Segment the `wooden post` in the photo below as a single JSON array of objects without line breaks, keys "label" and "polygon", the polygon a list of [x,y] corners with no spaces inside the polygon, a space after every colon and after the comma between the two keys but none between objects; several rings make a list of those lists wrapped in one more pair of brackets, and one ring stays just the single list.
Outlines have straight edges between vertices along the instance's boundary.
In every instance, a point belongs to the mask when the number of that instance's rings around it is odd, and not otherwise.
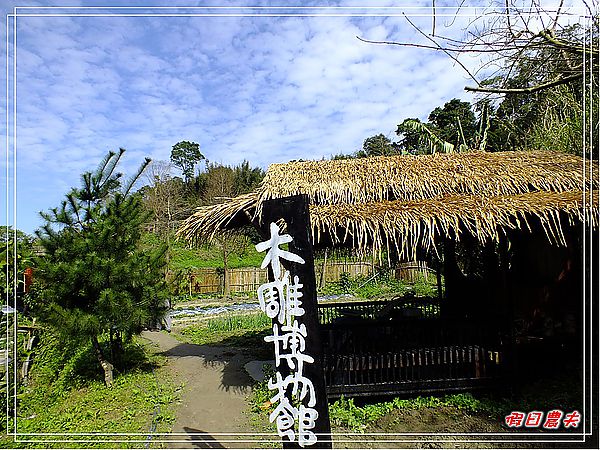
[{"label": "wooden post", "polygon": [[[317,442],[310,448],[321,449],[332,449],[331,432],[325,382],[322,366],[322,349],[317,304],[317,290],[314,266],[314,257],[310,232],[310,225],[308,203],[308,197],[303,195],[274,199],[264,202],[262,215],[259,225],[259,231],[264,236],[269,236],[269,227],[271,223],[276,223],[283,219],[286,224],[285,233],[290,235],[294,240],[288,244],[289,251],[301,257],[305,262],[304,264],[282,261],[286,269],[290,271],[291,278],[298,276],[303,286],[302,306],[306,312],[302,315],[297,317],[298,323],[305,326],[307,331],[304,354],[314,357],[314,363],[305,365],[303,373],[314,385],[316,397],[316,404],[314,408],[318,413],[318,417],[312,430],[317,436]],[[283,448],[301,448],[297,443],[283,439]],[[269,269],[269,281],[274,281],[273,273]]]},{"label": "wooden post", "polygon": [[328,253],[328,249],[325,249],[324,256],[324,260],[322,266],[321,276],[320,277],[319,288],[323,288],[325,281],[325,272],[326,270]]}]

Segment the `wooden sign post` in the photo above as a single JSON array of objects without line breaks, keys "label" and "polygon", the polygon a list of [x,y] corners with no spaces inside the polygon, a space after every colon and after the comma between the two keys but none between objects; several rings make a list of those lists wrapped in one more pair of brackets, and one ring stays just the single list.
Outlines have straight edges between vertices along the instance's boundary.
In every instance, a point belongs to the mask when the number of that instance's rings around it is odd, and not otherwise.
[{"label": "wooden sign post", "polygon": [[[270,200],[263,203],[263,210],[258,227],[265,241],[257,245],[257,250],[267,252],[262,267],[269,267],[269,282],[261,286],[258,291],[260,306],[273,320],[273,335],[264,339],[273,343],[276,362],[276,375],[268,385],[275,392],[272,401],[276,406],[269,419],[276,424],[285,448],[307,448],[332,449],[331,434],[325,383],[321,362],[322,354],[317,306],[316,284],[308,207],[308,197],[303,195]],[[287,244],[287,249],[280,247]]]}]

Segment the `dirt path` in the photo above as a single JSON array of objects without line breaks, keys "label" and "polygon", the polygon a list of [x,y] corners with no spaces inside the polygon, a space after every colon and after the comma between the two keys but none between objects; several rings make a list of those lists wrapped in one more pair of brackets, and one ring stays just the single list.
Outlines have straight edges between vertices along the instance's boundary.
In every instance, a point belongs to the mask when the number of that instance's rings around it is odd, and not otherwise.
[{"label": "dirt path", "polygon": [[168,448],[247,448],[249,444],[240,442],[229,442],[240,438],[240,433],[249,431],[247,421],[244,412],[247,407],[246,397],[251,393],[252,380],[243,367],[251,358],[229,348],[198,345],[183,343],[166,333],[146,331],[141,335],[158,346],[161,352],[168,357],[168,367],[172,371],[174,383],[183,383],[181,403],[176,411],[176,419]]}]

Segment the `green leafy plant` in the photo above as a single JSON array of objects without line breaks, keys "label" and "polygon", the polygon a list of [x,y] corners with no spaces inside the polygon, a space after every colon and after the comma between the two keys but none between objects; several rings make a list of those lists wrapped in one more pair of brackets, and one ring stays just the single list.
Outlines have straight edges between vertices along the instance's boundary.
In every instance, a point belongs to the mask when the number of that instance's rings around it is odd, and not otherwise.
[{"label": "green leafy plant", "polygon": [[[122,187],[119,174],[116,170],[124,152],[122,148],[119,153],[109,152],[96,171],[82,174],[82,186],[71,190],[60,206],[40,215],[47,222],[36,233],[46,253],[36,261],[37,270],[35,280],[39,283],[35,314],[54,329],[66,342],[91,343],[104,374],[106,385],[112,384],[112,367],[121,352],[123,342],[142,330],[143,325],[156,322],[164,314],[167,292],[163,274],[165,247],[149,252],[139,248],[141,229],[148,216],[142,204],[140,195],[132,193],[132,188],[150,161],[146,159],[136,174]],[[109,353],[101,346],[100,338],[106,336],[111,344]]]},{"label": "green leafy plant", "polygon": [[[30,433],[88,433],[93,442],[86,443],[86,447],[98,448],[135,447],[135,443],[108,443],[105,436],[98,436],[97,442],[91,433],[103,430],[119,433],[144,433],[154,427],[157,432],[169,432],[175,417],[174,408],[178,400],[178,388],[170,379],[163,367],[166,362],[166,357],[154,353],[134,340],[125,345],[124,351],[128,364],[120,371],[111,389],[106,389],[96,370],[97,361],[90,344],[85,348],[65,346],[58,336],[49,329],[40,334],[40,343],[36,348],[36,359],[31,371],[30,383],[19,391],[17,426],[23,440]],[[63,442],[24,443],[20,444],[11,441],[10,437],[0,438],[0,447],[21,448],[62,448],[78,447],[82,444]],[[91,379],[85,372],[94,374]],[[32,440],[40,439],[31,435]]]},{"label": "green leafy plant", "polygon": [[410,292],[419,297],[433,297],[437,296],[437,283],[431,276],[427,279],[422,275],[417,276],[414,282],[412,283],[394,278],[388,271],[383,271],[371,276],[360,276],[352,278],[346,273],[342,274],[339,281],[326,284],[319,292],[322,295],[333,295],[352,294],[357,297],[367,299],[396,294],[401,295]]},{"label": "green leafy plant", "polygon": [[251,313],[247,314],[230,314],[223,317],[215,317],[189,326],[183,329],[176,335],[179,339],[199,345],[216,345],[249,349],[256,357],[267,358],[272,357],[272,349],[264,342],[264,337],[270,332],[272,324],[271,319],[261,313]]},{"label": "green leafy plant", "polygon": [[440,397],[434,396],[421,396],[406,399],[396,398],[390,401],[374,403],[357,406],[353,399],[347,399],[343,397],[329,405],[329,412],[332,423],[338,426],[348,428],[356,432],[365,431],[369,425],[396,410],[417,410],[425,408],[453,407],[468,413],[483,413],[499,417],[511,408],[505,401],[496,401],[489,399],[479,399],[468,393],[460,393]]}]

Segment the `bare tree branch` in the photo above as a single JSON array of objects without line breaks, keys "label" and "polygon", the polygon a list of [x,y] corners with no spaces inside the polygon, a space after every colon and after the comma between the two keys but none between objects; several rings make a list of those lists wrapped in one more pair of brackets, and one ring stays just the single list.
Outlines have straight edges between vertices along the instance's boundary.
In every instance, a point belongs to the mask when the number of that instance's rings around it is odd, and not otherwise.
[{"label": "bare tree branch", "polygon": [[523,88],[505,88],[483,87],[465,87],[464,89],[469,92],[490,93],[502,94],[517,93],[532,93],[570,82],[582,78],[582,73],[578,73],[578,74],[566,77],[559,77],[550,82],[545,83],[534,86]]},{"label": "bare tree branch", "polygon": [[[582,29],[577,26],[561,27],[561,17],[569,12],[564,10],[564,0],[560,0],[556,9],[545,9],[539,0],[531,0],[529,8],[516,7],[514,0],[505,0],[498,15],[498,9],[487,11],[470,21],[465,30],[470,37],[465,39],[459,39],[436,35],[436,21],[437,3],[432,0],[433,21],[431,35],[427,35],[424,31],[415,25],[407,15],[403,14],[407,21],[427,42],[372,41],[356,36],[363,42],[433,50],[442,52],[460,66],[471,79],[476,83],[476,87],[467,87],[466,91],[502,94],[509,93],[529,93],[547,89],[579,79],[582,74],[575,72],[582,68],[581,61],[588,58],[593,60],[592,66],[597,66],[599,51],[591,46],[582,44]],[[477,54],[486,55],[486,59],[475,69],[468,68],[459,57],[463,54]],[[488,80],[488,86],[481,85],[484,78]],[[480,23],[485,20],[485,25],[480,28]],[[514,86],[508,86],[509,80]],[[593,38],[597,39],[597,31]]]},{"label": "bare tree branch", "polygon": [[550,29],[553,30],[555,30],[558,23],[559,18],[561,14],[562,9],[564,2],[564,0],[561,0],[556,12],[554,19],[554,20]]},{"label": "bare tree branch", "polygon": [[462,67],[465,72],[480,86],[480,83],[467,68],[466,66],[448,51],[439,45],[437,41],[432,38],[428,36],[419,29],[405,14],[403,14],[407,21],[422,35],[435,45],[438,49],[442,51],[449,57]]},{"label": "bare tree branch", "polygon": [[587,48],[579,45],[575,43],[564,41],[556,38],[551,30],[542,30],[538,35],[543,38],[553,45],[562,49],[569,52],[576,53],[586,53],[590,55],[597,55],[600,53],[598,51],[591,48]]}]

